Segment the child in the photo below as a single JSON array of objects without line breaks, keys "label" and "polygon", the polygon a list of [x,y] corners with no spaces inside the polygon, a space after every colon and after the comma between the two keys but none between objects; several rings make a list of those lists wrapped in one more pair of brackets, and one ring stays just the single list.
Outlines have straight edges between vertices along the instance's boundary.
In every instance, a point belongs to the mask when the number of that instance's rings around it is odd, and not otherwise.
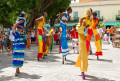
[{"label": "child", "polygon": [[38,41],[37,32],[35,32],[35,40],[36,38],[35,42],[36,40],[36,44],[38,47]]},{"label": "child", "polygon": [[31,49],[30,48],[30,41],[31,37],[29,32],[28,31],[27,38],[27,48]]},{"label": "child", "polygon": [[3,30],[1,33],[2,39],[1,43],[2,47],[2,52],[4,52],[3,47],[5,48],[8,53],[8,51],[6,41],[6,40]]},{"label": "child", "polygon": [[1,45],[2,37],[0,35],[0,54],[1,52]]}]

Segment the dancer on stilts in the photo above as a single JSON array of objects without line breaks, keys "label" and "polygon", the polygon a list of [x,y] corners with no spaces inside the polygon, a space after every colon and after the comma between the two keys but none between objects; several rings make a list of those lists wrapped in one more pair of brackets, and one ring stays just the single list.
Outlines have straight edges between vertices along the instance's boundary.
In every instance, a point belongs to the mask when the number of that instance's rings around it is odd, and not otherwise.
[{"label": "dancer on stilts", "polygon": [[93,18],[91,18],[90,23],[88,28],[88,32],[86,38],[86,42],[87,52],[89,53],[90,42],[93,34],[94,34],[95,41],[95,45],[97,49],[96,53],[95,54],[97,57],[98,60],[100,58],[97,56],[101,55],[102,57],[101,45],[100,40],[100,36],[96,28],[97,24],[98,24],[99,20],[96,16],[97,16],[97,13],[94,12],[93,14]]},{"label": "dancer on stilts", "polygon": [[70,22],[70,18],[69,14],[72,13],[72,8],[70,6],[67,10],[67,12],[65,12],[61,13],[59,17],[57,19],[56,24],[57,22],[61,17],[60,24],[62,28],[61,41],[62,55],[62,62],[64,65],[64,58],[66,61],[66,57],[69,53],[68,47],[66,33],[67,35],[66,28],[66,24]]},{"label": "dancer on stilts", "polygon": [[82,73],[81,72],[82,76],[83,81],[85,79],[85,75],[84,72],[87,72],[88,64],[88,55],[86,45],[86,41],[84,31],[84,29],[86,26],[87,28],[90,22],[90,18],[92,14],[92,9],[90,8],[88,8],[86,12],[86,15],[82,18],[80,20],[80,24],[78,26],[78,30],[77,28],[79,39],[79,55],[77,61],[75,65],[76,67],[80,67],[80,70]]},{"label": "dancer on stilts", "polygon": [[47,13],[45,12],[44,12],[42,17],[36,19],[36,24],[38,37],[38,53],[37,60],[39,61],[40,58],[43,58],[44,54],[44,51],[43,46],[44,48],[43,43],[43,26],[45,22],[45,18],[47,17]]},{"label": "dancer on stilts", "polygon": [[23,29],[26,25],[27,24],[26,20],[27,16],[25,12],[22,12],[20,16],[17,20],[15,25],[14,26],[14,31],[12,33],[14,37],[13,44],[13,61],[12,65],[16,67],[16,71],[15,76],[19,75],[17,74],[20,73],[19,67],[20,68],[22,65],[23,67],[24,59],[24,51],[25,45],[23,39],[20,35],[21,32],[22,34]]}]

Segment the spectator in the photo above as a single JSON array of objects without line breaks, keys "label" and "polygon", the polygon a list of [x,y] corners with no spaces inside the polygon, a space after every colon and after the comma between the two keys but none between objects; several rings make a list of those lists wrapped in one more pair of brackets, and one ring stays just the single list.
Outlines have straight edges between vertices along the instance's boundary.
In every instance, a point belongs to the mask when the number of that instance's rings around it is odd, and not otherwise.
[{"label": "spectator", "polygon": [[110,32],[109,26],[106,30],[107,35],[109,38]]},{"label": "spectator", "polygon": [[58,35],[57,32],[55,32],[54,37],[54,41],[56,41],[56,45],[59,45],[58,41],[59,41]]},{"label": "spectator", "polygon": [[2,38],[0,34],[0,36],[0,54],[1,52],[1,44]]},{"label": "spectator", "polygon": [[4,52],[3,47],[5,48],[7,52],[8,52],[6,40],[4,39],[6,39],[3,31],[1,31],[1,35],[2,39],[1,43],[2,47],[2,52]]},{"label": "spectator", "polygon": [[36,41],[35,37],[35,33],[34,28],[31,32],[31,44],[35,44],[35,39]]},{"label": "spectator", "polygon": [[110,40],[112,41],[114,28],[112,26],[110,29]]},{"label": "spectator", "polygon": [[101,26],[99,24],[97,30],[100,36],[100,41],[102,47],[102,43],[103,35],[103,29],[99,27]]},{"label": "spectator", "polygon": [[74,54],[76,49],[77,53],[80,51],[78,51],[79,49],[78,44],[79,46],[78,41],[78,31],[76,30],[76,26],[77,25],[73,26],[73,28],[70,33],[71,35],[72,43]]},{"label": "spectator", "polygon": [[13,43],[14,37],[12,33],[14,28],[12,27],[11,27],[9,35],[10,44],[9,55],[11,50],[12,50],[12,55],[13,53]]},{"label": "spectator", "polygon": [[25,31],[24,33],[24,37],[23,38],[25,44],[25,48],[27,45],[27,35]]},{"label": "spectator", "polygon": [[27,37],[27,48],[30,48],[30,41],[31,39],[30,32],[28,32]]}]

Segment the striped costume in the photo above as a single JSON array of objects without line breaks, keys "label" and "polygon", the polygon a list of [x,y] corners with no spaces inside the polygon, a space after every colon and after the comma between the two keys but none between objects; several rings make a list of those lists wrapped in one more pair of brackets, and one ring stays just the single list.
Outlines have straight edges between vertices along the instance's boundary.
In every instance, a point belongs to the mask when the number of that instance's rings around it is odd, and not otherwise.
[{"label": "striped costume", "polygon": [[[12,65],[16,67],[23,66],[24,60],[24,51],[25,45],[23,39],[20,35],[20,32],[16,31],[17,32],[13,31],[12,33],[14,37],[13,44],[13,61]],[[26,24],[26,19],[23,17],[19,17],[16,22],[16,23],[20,21],[21,20],[25,20],[23,21],[25,22],[20,24],[16,27],[20,29],[24,28]],[[16,36],[15,34],[16,32]],[[19,28],[19,26],[20,26],[20,27]],[[23,28],[21,28],[21,27],[22,27]],[[14,32],[15,32],[15,33],[14,34]]]},{"label": "striped costume", "polygon": [[66,32],[67,34],[66,29],[66,23],[63,22],[63,20],[67,20],[66,21],[69,19],[69,15],[66,13],[65,12],[65,16],[62,17],[60,23],[60,24],[62,28],[61,41],[62,55],[63,56],[67,56],[69,53],[67,41]]}]

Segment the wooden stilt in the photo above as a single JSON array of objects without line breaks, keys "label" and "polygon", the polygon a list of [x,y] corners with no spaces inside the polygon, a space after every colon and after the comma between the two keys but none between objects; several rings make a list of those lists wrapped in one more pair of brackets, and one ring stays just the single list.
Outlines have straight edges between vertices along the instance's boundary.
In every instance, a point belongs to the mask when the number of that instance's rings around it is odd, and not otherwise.
[{"label": "wooden stilt", "polygon": [[64,55],[62,58],[62,64],[64,64]]},{"label": "wooden stilt", "polygon": [[99,56],[97,54],[97,60],[99,60]]},{"label": "wooden stilt", "polygon": [[65,62],[66,60],[66,55],[65,57]]}]

